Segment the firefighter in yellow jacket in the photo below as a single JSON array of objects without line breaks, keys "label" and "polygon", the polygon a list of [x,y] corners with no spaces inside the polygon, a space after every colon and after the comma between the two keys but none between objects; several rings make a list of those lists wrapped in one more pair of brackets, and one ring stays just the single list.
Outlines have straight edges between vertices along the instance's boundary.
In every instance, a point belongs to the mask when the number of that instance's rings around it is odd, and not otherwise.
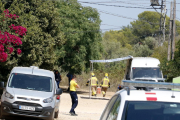
[{"label": "firefighter in yellow jacket", "polygon": [[98,82],[97,78],[96,78],[94,73],[91,73],[91,78],[89,78],[86,84],[87,87],[90,82],[92,92],[92,96],[96,96],[96,90],[98,86]]},{"label": "firefighter in yellow jacket", "polygon": [[108,73],[105,73],[105,77],[102,79],[102,83],[101,81],[100,87],[102,87],[102,91],[103,97],[105,97],[107,89],[108,89],[108,86],[110,89],[110,84],[108,76]]}]

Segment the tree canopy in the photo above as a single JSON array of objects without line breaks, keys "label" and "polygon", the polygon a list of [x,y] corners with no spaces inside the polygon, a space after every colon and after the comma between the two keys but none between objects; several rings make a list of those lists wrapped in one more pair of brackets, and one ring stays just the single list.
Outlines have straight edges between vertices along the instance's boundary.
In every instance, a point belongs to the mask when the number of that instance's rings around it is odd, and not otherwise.
[{"label": "tree canopy", "polygon": [[[0,64],[2,66],[0,74],[5,81],[9,72],[14,66],[38,66],[41,68],[52,70],[55,69],[60,69],[63,71],[70,71],[76,73],[80,73],[87,70],[90,66],[89,59],[99,59],[102,55],[101,56],[102,48],[102,39],[101,35],[100,26],[101,21],[99,17],[97,10],[90,7],[84,7],[75,0],[54,1],[50,0],[13,0],[11,1],[0,1],[0,13],[3,13],[4,9],[8,9],[11,14],[15,14],[20,17],[12,22],[10,20],[9,24],[21,25],[28,29],[25,36],[21,39],[22,43],[21,50],[22,50],[22,54],[18,56],[14,55],[12,57],[9,61]],[[3,26],[3,31],[7,30]],[[0,14],[0,18],[2,18],[2,14]],[[7,23],[3,24],[7,26]]]},{"label": "tree canopy", "polygon": [[[151,56],[159,59],[162,63],[161,69],[171,78],[178,75],[179,60],[180,42],[177,42],[176,54],[175,55],[175,60],[167,62],[166,58],[167,54],[167,39],[162,46],[157,46],[157,38],[159,34],[159,24],[160,16],[157,12],[145,11],[138,15],[138,20],[131,22],[130,25],[124,27],[120,30],[115,31],[111,30],[101,34],[100,27],[101,21],[97,10],[93,8],[83,6],[75,0],[45,0],[18,0],[4,1],[0,0],[0,40],[6,31],[20,38],[21,42],[16,46],[11,45],[4,48],[0,43],[0,54],[5,51],[9,56],[6,62],[0,62],[0,79],[5,80],[7,79],[7,75],[14,66],[38,66],[41,68],[52,70],[57,69],[79,74],[83,71],[88,71],[90,67],[90,63],[89,60],[96,59],[109,59],[127,56],[128,55],[143,57]],[[103,69],[111,67],[110,71],[113,73],[118,69],[122,67],[121,71],[123,74],[125,62],[117,63],[107,64],[96,69]],[[4,21],[3,11],[7,10],[7,8],[13,19],[8,19]],[[168,35],[169,17],[166,17],[166,35]],[[25,31],[23,35],[18,32],[20,27],[16,26],[21,26]],[[180,34],[180,28],[177,26],[177,36]],[[180,22],[176,21],[176,25],[180,27]],[[14,19],[15,15],[20,17],[18,19]],[[1,54],[0,61],[3,60]]]},{"label": "tree canopy", "polygon": [[[75,0],[64,0],[59,3],[58,6],[59,11],[62,25],[63,25],[61,29],[64,33],[66,41],[63,45],[63,47],[57,47],[57,51],[61,51],[63,52],[63,57],[62,57],[58,59],[59,63],[58,65],[62,67],[65,71],[69,71],[69,70],[76,73],[80,73],[82,71],[86,70],[86,68],[89,68],[90,64],[89,65],[89,60],[94,59],[99,59],[101,56],[102,47],[101,42],[102,41],[100,29],[100,25],[101,21],[99,17],[99,14],[96,9],[89,7],[84,7]],[[59,54],[58,52],[56,53]]]},{"label": "tree canopy", "polygon": [[[9,2],[7,1],[0,1],[1,6],[0,7],[1,10],[8,9],[12,14],[16,14],[20,17],[14,21],[14,24],[21,25],[27,28],[27,32],[25,37],[23,37],[22,42],[23,43],[21,47],[22,53],[21,57],[17,59],[17,63],[12,65],[13,66],[8,67],[8,64],[4,63],[6,67],[2,67],[6,70],[2,70],[7,73],[2,76],[6,76],[14,66],[32,66],[32,65],[47,69],[53,70],[55,62],[53,62],[57,59],[58,59],[54,52],[55,50],[55,45],[61,45],[64,41],[63,32],[61,32],[60,27],[61,29],[61,24],[58,9],[57,11],[56,5],[54,1],[50,1],[34,0],[14,0]],[[18,58],[15,56],[13,57],[16,57],[11,59],[11,64],[13,63],[15,58]]]}]

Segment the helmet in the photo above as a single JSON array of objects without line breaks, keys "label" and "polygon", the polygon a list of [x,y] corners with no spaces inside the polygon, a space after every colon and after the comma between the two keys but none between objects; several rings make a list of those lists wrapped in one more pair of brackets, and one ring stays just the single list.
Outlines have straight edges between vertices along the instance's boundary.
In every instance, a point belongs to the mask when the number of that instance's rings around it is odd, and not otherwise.
[{"label": "helmet", "polygon": [[105,73],[105,77],[108,77],[108,73]]},{"label": "helmet", "polygon": [[90,74],[93,76],[96,74],[92,73]]}]

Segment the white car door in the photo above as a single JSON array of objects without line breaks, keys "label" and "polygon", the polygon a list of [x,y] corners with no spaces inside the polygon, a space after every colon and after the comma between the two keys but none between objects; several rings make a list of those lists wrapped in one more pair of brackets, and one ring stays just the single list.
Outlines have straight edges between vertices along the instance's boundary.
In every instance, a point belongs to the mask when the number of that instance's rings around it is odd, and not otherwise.
[{"label": "white car door", "polygon": [[[54,94],[55,99],[54,97],[55,101],[55,107],[56,111],[59,110],[60,99],[60,95],[55,95]],[[56,94],[56,90],[58,87],[56,81],[55,82],[55,92],[54,93]]]}]

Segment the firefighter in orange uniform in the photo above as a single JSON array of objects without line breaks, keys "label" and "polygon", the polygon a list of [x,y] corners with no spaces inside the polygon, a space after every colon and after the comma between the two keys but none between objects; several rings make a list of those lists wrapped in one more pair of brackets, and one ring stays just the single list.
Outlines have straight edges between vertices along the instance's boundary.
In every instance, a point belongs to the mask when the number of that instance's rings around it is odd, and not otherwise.
[{"label": "firefighter in orange uniform", "polygon": [[97,78],[96,78],[94,73],[91,73],[91,78],[89,78],[86,84],[87,87],[90,82],[92,92],[92,96],[96,96],[96,90],[98,86],[98,82]]},{"label": "firefighter in orange uniform", "polygon": [[101,81],[100,87],[102,87],[102,91],[103,97],[105,97],[107,89],[108,89],[108,86],[110,89],[110,84],[108,76],[108,73],[105,73],[105,77],[102,79],[102,83]]}]

